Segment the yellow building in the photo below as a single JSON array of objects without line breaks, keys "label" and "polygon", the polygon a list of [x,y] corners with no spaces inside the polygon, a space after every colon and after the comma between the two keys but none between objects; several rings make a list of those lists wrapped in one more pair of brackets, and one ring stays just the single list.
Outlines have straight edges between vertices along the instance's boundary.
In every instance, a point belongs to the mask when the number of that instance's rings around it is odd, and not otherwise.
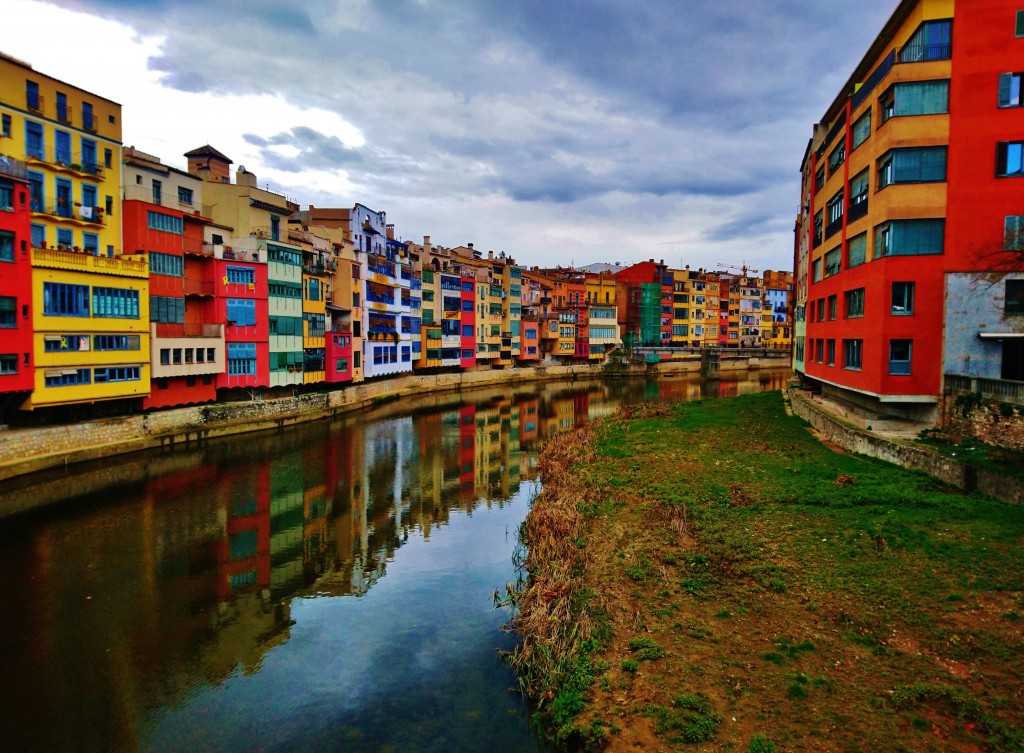
[{"label": "yellow building", "polygon": [[588,306],[589,336],[589,358],[593,361],[598,361],[604,358],[606,354],[620,344],[620,337],[617,316],[616,284],[613,276],[607,273],[589,274],[585,275],[585,293]]},{"label": "yellow building", "polygon": [[32,292],[35,359],[34,392],[23,408],[139,398],[150,394],[149,273],[145,256],[121,257],[121,105],[37,71],[29,64],[0,54],[0,155],[25,161],[31,193]]},{"label": "yellow building", "polygon": [[149,269],[145,258],[95,256],[56,249],[32,248],[35,369],[34,390],[24,409],[147,396],[150,390]]},{"label": "yellow building", "polygon": [[0,54],[0,116],[2,120],[3,154],[25,161],[31,190],[32,244],[39,248],[65,248],[95,255],[114,256],[120,253],[121,233],[119,202],[121,179],[121,107],[116,103],[38,72],[31,65]]}]

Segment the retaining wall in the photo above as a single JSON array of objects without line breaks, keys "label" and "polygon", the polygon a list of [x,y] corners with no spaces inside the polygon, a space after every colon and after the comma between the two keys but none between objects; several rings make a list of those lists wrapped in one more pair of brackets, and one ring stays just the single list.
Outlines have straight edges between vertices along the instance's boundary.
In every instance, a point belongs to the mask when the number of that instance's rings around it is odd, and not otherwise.
[{"label": "retaining wall", "polygon": [[[127,452],[201,441],[210,438],[277,428],[358,410],[376,403],[408,396],[465,390],[480,387],[542,381],[570,381],[608,377],[660,376],[676,374],[697,374],[700,361],[668,361],[650,365],[624,365],[613,368],[587,364],[563,366],[557,365],[432,375],[411,375],[350,385],[333,391],[262,401],[223,403],[172,409],[137,415],[58,426],[0,431],[0,481],[45,469]],[[758,368],[757,359],[753,359],[748,368]]]},{"label": "retaining wall", "polygon": [[966,491],[976,490],[994,498],[1017,504],[1024,504],[1024,481],[976,468],[929,449],[905,444],[877,435],[845,422],[815,405],[798,390],[790,388],[788,392],[793,412],[808,421],[822,436],[848,451],[887,461],[905,468],[920,470],[946,483]]}]

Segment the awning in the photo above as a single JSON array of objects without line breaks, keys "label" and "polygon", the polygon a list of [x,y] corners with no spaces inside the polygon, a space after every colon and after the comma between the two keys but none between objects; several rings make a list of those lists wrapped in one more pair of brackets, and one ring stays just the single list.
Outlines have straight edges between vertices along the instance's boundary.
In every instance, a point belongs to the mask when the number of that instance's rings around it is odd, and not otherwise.
[{"label": "awning", "polygon": [[997,333],[993,332],[980,332],[979,337],[984,340],[1020,339],[1024,339],[1024,332]]}]

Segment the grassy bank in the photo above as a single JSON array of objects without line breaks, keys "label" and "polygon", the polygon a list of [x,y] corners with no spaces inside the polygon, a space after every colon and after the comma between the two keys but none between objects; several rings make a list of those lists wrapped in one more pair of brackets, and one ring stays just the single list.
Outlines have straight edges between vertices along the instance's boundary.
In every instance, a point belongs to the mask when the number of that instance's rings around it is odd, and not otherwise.
[{"label": "grassy bank", "polygon": [[814,438],[801,419],[787,415],[779,392],[737,398],[632,408],[627,415],[553,439],[543,458],[544,488],[523,528],[528,577],[510,592],[523,642],[511,661],[558,739],[623,750],[838,751],[1024,751],[1024,643],[1022,639],[1024,568],[1024,509],[950,491],[928,477],[879,462],[832,452]]}]

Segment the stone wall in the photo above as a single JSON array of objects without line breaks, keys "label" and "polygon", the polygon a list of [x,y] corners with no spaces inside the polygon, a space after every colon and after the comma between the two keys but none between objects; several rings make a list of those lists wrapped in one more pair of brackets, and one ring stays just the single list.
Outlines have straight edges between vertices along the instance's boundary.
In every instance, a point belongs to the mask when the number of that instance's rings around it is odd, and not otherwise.
[{"label": "stone wall", "polygon": [[610,376],[599,364],[558,365],[500,370],[485,370],[433,375],[410,375],[354,384],[336,390],[264,401],[221,403],[165,410],[144,414],[61,426],[0,431],[0,481],[45,469],[122,453],[199,441],[209,438],[276,428],[336,415],[402,397],[538,381],[570,381],[607,377],[628,377],[696,373],[700,363],[667,361],[651,365],[630,365]]},{"label": "stone wall", "polygon": [[980,470],[929,449],[897,442],[861,429],[845,422],[815,405],[798,390],[790,389],[789,396],[793,412],[806,420],[825,438],[848,451],[884,460],[903,467],[922,471],[948,484],[967,491],[976,490],[994,498],[1017,504],[1024,504],[1024,481],[994,473]]},{"label": "stone wall", "polygon": [[954,443],[972,437],[986,443],[1024,452],[1024,407],[982,398],[969,391],[958,394],[947,394],[940,397],[938,426]]}]

